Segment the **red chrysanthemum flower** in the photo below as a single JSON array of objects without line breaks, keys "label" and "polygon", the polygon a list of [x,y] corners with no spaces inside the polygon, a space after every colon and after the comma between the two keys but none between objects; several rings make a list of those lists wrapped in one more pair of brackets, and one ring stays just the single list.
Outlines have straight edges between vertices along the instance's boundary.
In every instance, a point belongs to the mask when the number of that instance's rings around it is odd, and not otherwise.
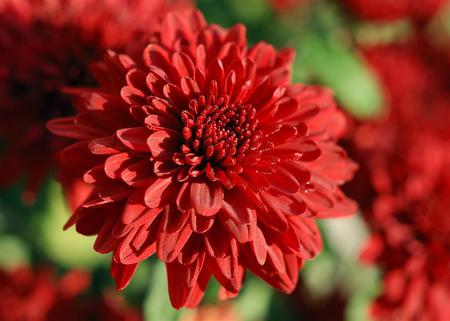
[{"label": "red chrysanthemum flower", "polygon": [[71,0],[67,1],[31,0],[4,0],[0,5],[0,69],[2,81],[0,88],[0,142],[5,145],[0,158],[0,184],[4,186],[12,183],[23,177],[27,180],[24,201],[32,202],[40,183],[52,163],[52,154],[67,143],[64,139],[51,137],[44,126],[49,118],[72,115],[74,111],[71,106],[70,101],[60,90],[64,86],[85,86],[93,84],[93,80],[88,71],[88,65],[92,59],[99,59],[107,48],[122,49],[139,32],[152,30],[157,18],[174,5],[187,4],[188,0],[171,1],[161,0],[144,1],[112,0]]},{"label": "red chrysanthemum flower", "polygon": [[366,20],[381,21],[389,21],[401,19],[407,19],[409,18],[421,22],[430,20],[447,2],[447,0],[344,0],[353,13],[362,19]]},{"label": "red chrysanthemum flower", "polygon": [[36,270],[26,267],[21,267],[10,271],[0,270],[0,293],[1,297],[0,304],[0,321],[59,321],[63,320],[74,321],[99,320],[108,321],[141,321],[142,318],[137,311],[126,307],[119,297],[109,294],[99,297],[86,297],[86,291],[90,283],[89,275],[81,271],[71,271],[58,280],[49,269],[42,268]]},{"label": "red chrysanthemum flower", "polygon": [[[373,234],[362,255],[363,259],[380,266],[384,280],[384,289],[372,308],[372,314],[377,320],[386,321],[400,320],[447,321],[449,316],[450,288],[450,218],[448,211],[450,204],[450,131],[448,127],[450,112],[450,80],[447,67],[429,46],[422,46],[420,51],[416,50],[417,46],[408,45],[366,50],[367,56],[381,77],[391,99],[385,119],[356,126],[354,134],[352,152],[365,171],[366,192],[350,193],[357,196],[365,194],[360,203]],[[396,62],[399,70],[388,70]],[[395,72],[403,76],[395,81]]]},{"label": "red chrysanthemum flower", "polygon": [[77,230],[84,235],[98,234],[94,248],[101,253],[113,252],[111,271],[119,290],[126,286],[140,262],[155,253],[166,263],[170,298],[175,308],[198,305],[210,277],[214,275],[229,295],[236,295],[240,290],[245,269],[249,270],[285,293],[295,288],[298,272],[304,261],[313,257],[321,249],[321,238],[315,219],[352,214],[356,206],[339,190],[339,185],[350,179],[356,166],[336,143],[345,125],[345,117],[337,110],[329,90],[290,83],[290,70],[293,53],[290,49],[279,52],[264,42],[247,49],[244,26],[238,25],[228,30],[215,25],[207,25],[200,12],[182,15],[168,14],[144,51],[142,61],[133,61],[130,57],[110,52],[97,67],[97,75],[102,88],[72,90],[79,112],[78,116],[51,120],[48,126],[53,133],[80,141],[63,150],[61,157],[66,166],[85,170],[84,180],[96,187],[88,200],[76,210],[66,227],[76,224]]},{"label": "red chrysanthemum flower", "polygon": [[447,212],[450,205],[450,133],[443,137],[434,131],[434,122],[423,128],[418,120],[414,125],[419,129],[408,128],[409,134],[396,134],[392,142],[397,148],[383,158],[377,160],[385,159],[372,170],[374,184],[380,192],[373,204],[370,220],[374,233],[363,254],[363,258],[380,266],[383,272],[384,282],[383,292],[372,307],[372,313],[377,320],[407,320],[446,321],[450,312],[450,248],[450,217]]}]

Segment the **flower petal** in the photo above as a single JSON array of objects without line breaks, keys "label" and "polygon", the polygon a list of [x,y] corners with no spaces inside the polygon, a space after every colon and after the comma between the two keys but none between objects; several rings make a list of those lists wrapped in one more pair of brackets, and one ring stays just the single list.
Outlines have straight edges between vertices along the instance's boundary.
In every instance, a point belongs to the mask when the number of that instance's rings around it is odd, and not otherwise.
[{"label": "flower petal", "polygon": [[191,204],[193,208],[198,214],[206,216],[211,216],[217,213],[221,209],[224,196],[223,190],[220,184],[203,182],[193,182],[190,187],[190,198]]}]

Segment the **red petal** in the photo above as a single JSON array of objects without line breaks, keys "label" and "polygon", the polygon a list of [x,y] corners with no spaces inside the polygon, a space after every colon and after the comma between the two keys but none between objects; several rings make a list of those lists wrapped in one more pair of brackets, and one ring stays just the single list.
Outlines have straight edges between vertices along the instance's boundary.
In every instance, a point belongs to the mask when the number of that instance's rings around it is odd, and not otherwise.
[{"label": "red petal", "polygon": [[172,204],[170,205],[166,205],[164,209],[164,214],[163,221],[161,226],[161,230],[166,233],[171,234],[180,231],[181,229],[186,223],[190,215],[189,211],[183,212],[178,210],[177,207]]},{"label": "red petal", "polygon": [[116,286],[117,289],[120,290],[124,289],[129,283],[136,270],[138,265],[137,264],[125,265],[120,263],[116,263],[113,259],[111,264],[110,271],[110,272],[115,282]]},{"label": "red petal", "polygon": [[180,88],[171,84],[167,84],[163,87],[163,91],[165,98],[166,98],[179,108],[183,108],[184,107],[187,109],[189,101]]},{"label": "red petal", "polygon": [[159,130],[172,129],[178,131],[182,129],[180,122],[176,120],[174,121],[173,117],[168,117],[164,115],[152,114],[148,115],[145,119],[145,123],[150,129],[155,130]]},{"label": "red petal", "polygon": [[284,259],[284,255],[281,249],[275,244],[272,244],[268,246],[268,256],[273,265],[275,269],[279,273],[286,273],[286,267]]},{"label": "red petal", "polygon": [[131,159],[131,155],[127,153],[119,153],[121,154],[116,154],[108,157],[105,162],[104,167],[104,168],[106,175],[112,179],[120,179],[122,170],[123,170],[128,166],[134,162],[135,161]]},{"label": "red petal", "polygon": [[211,276],[211,272],[207,271],[206,269],[202,269],[195,285],[191,292],[191,293],[185,305],[186,305],[187,308],[194,308],[198,306],[200,302],[203,297],[205,291],[209,280]]},{"label": "red petal", "polygon": [[223,201],[222,212],[240,224],[253,224],[256,220],[256,212],[253,204],[249,203],[249,200],[248,200],[240,194],[240,191],[228,191]]},{"label": "red petal", "polygon": [[174,261],[189,239],[192,233],[192,230],[189,224],[185,224],[183,228],[176,232],[170,234],[161,230],[159,236],[158,234],[157,247],[158,257],[165,262],[170,262]]},{"label": "red petal", "polygon": [[86,172],[83,177],[84,182],[88,183],[89,184],[102,184],[106,183],[110,179],[106,174],[104,170],[104,165],[100,164]]},{"label": "red petal", "polygon": [[259,227],[256,227],[255,231],[254,238],[250,243],[252,249],[256,257],[258,262],[260,265],[264,265],[266,260],[267,254],[267,244],[264,236],[262,232]]},{"label": "red petal", "polygon": [[224,257],[228,253],[229,249],[229,238],[226,234],[226,232],[223,227],[220,223],[216,223],[205,235],[205,246],[208,252],[208,254],[215,258],[219,258]]},{"label": "red petal", "polygon": [[119,153],[120,151],[121,150],[117,149],[116,144],[110,135],[106,137],[95,139],[90,142],[89,143],[89,149],[93,154],[98,155],[109,155]]},{"label": "red petal", "polygon": [[120,95],[123,99],[126,102],[130,105],[140,105],[145,103],[145,99],[146,95],[140,90],[136,88],[129,86],[124,86],[121,90]]},{"label": "red petal", "polygon": [[273,230],[280,232],[286,231],[288,225],[284,213],[280,212],[280,207],[278,204],[279,201],[277,197],[267,192],[261,192],[260,196],[265,205],[269,212],[259,212],[258,218],[264,223],[264,225]]},{"label": "red petal", "polygon": [[140,189],[133,192],[129,197],[125,206],[122,214],[121,221],[125,224],[129,224],[134,221],[148,209],[145,205],[144,201],[145,189]]},{"label": "red petal", "polygon": [[291,140],[297,136],[297,131],[295,127],[288,125],[282,125],[278,130],[273,132],[266,138],[275,144],[275,146],[283,144],[290,141]]},{"label": "red petal", "polygon": [[221,209],[223,200],[224,194],[223,190],[220,184],[210,183],[193,182],[190,187],[190,198],[191,204],[194,209],[198,214],[206,216],[211,216],[217,213]]},{"label": "red petal", "polygon": [[270,182],[272,188],[284,194],[293,194],[299,191],[300,187],[299,183],[295,177],[289,172],[281,167],[277,167],[277,171],[269,176],[267,177]]},{"label": "red petal", "polygon": [[200,89],[198,85],[192,78],[187,78],[187,77],[181,79],[180,84],[181,89],[184,94],[185,95],[189,97],[194,96],[194,97],[200,94]]},{"label": "red petal", "polygon": [[199,256],[202,251],[203,247],[203,237],[199,234],[193,234],[186,244],[183,249],[179,254],[177,258],[177,261],[182,264],[192,264]]},{"label": "red petal", "polygon": [[170,67],[169,56],[166,50],[162,47],[156,44],[149,44],[144,50],[144,51],[143,55],[145,64],[149,67],[156,66],[166,71],[170,70]]},{"label": "red petal", "polygon": [[175,71],[177,72],[179,79],[186,77],[193,77],[195,67],[190,57],[185,54],[181,52],[175,52],[172,56],[172,67],[173,65]]},{"label": "red petal", "polygon": [[167,199],[168,194],[175,193],[174,188],[171,192],[170,187],[173,179],[169,178],[156,178],[152,184],[148,187],[145,193],[145,198],[144,196],[145,204],[150,208],[155,208],[160,207],[164,205],[168,202],[172,201],[171,199]]},{"label": "red petal", "polygon": [[121,177],[124,182],[131,186],[138,187],[148,186],[154,176],[153,174],[151,162],[146,159],[141,160],[125,168],[121,173]]},{"label": "red petal", "polygon": [[110,216],[105,223],[99,232],[94,245],[94,250],[100,253],[108,253],[114,250],[117,245],[119,240],[114,237],[112,233],[112,230],[115,224],[117,218],[114,216]]},{"label": "red petal", "polygon": [[198,215],[194,212],[192,211],[190,216],[191,220],[190,219],[190,224],[194,232],[199,233],[204,233],[208,231],[212,226],[214,222],[214,218]]},{"label": "red petal", "polygon": [[[196,292],[198,283],[198,279],[204,263],[205,257],[204,252],[194,263],[187,265],[183,265],[177,262],[169,263],[166,264],[168,282],[169,296],[173,307],[178,309],[186,305],[191,295],[197,296],[200,294]],[[189,300],[191,304],[198,300],[193,296],[191,301]],[[202,287],[205,287],[204,280],[203,278],[202,283]]]},{"label": "red petal", "polygon": [[181,135],[177,132],[168,129],[166,130],[160,130],[155,132],[148,137],[147,143],[153,156],[158,159],[162,160],[167,159],[171,159],[173,154],[178,151],[181,145]]},{"label": "red petal", "polygon": [[154,163],[153,170],[154,174],[158,176],[166,176],[174,174],[179,168],[179,166],[174,164],[173,162],[163,161],[155,161]]},{"label": "red petal", "polygon": [[235,240],[231,240],[231,253],[223,258],[218,258],[211,260],[211,264],[212,270],[215,276],[221,285],[231,292],[238,292],[242,284],[243,268],[239,265],[237,245]]},{"label": "red petal", "polygon": [[86,140],[95,138],[105,136],[105,131],[100,129],[96,129],[89,126],[83,125],[78,123],[76,115],[71,117],[63,117],[50,120],[47,124],[47,127],[51,133],[60,136],[80,140]]},{"label": "red petal", "polygon": [[135,151],[142,152],[149,152],[150,149],[147,143],[147,140],[150,134],[149,130],[145,127],[137,127],[133,128],[127,128],[121,129],[116,132],[116,136],[120,142],[130,149]]},{"label": "red petal", "polygon": [[134,264],[144,260],[152,255],[156,252],[156,236],[159,230],[156,228],[149,227],[150,223],[143,225],[132,232],[122,241],[120,245],[117,249],[114,258],[117,261],[124,264]]}]

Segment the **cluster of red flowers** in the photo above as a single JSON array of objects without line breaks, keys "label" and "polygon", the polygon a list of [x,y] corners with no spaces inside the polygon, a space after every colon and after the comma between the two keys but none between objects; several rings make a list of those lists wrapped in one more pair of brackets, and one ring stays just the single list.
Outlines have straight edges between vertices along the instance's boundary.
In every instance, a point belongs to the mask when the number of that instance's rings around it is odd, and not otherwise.
[{"label": "cluster of red flowers", "polygon": [[74,321],[100,320],[105,321],[139,321],[143,320],[138,312],[125,306],[121,299],[111,293],[97,296],[86,296],[86,290],[89,286],[90,282],[89,274],[81,271],[75,271],[69,272],[59,279],[47,268],[33,270],[27,267],[21,267],[10,271],[0,270],[0,321],[59,321],[63,320]]},{"label": "cluster of red flowers", "polygon": [[447,52],[439,52],[426,39],[420,38],[405,44],[365,49],[365,55],[384,83],[389,103],[389,109],[386,119],[357,126],[354,135],[356,151],[355,156],[364,168],[367,181],[362,186],[371,186],[371,192],[366,190],[360,202],[373,233],[362,255],[364,260],[377,264],[382,270],[384,282],[383,291],[372,307],[373,316],[378,320],[407,320],[446,321],[450,313],[450,218],[447,211],[450,206],[450,130],[447,123],[450,112],[450,67]]},{"label": "cluster of red flowers", "polygon": [[420,23],[431,19],[447,2],[447,0],[344,0],[353,13],[362,19],[376,21],[392,21],[402,19],[412,19]]},{"label": "cluster of red flowers", "polygon": [[248,269],[276,288],[288,293],[295,288],[299,270],[305,260],[314,257],[321,248],[321,240],[315,219],[353,214],[356,210],[354,203],[345,197],[338,186],[352,178],[356,166],[335,143],[345,128],[345,117],[337,110],[329,90],[290,83],[292,50],[278,51],[264,42],[247,49],[245,28],[239,24],[228,30],[215,25],[208,25],[199,12],[166,15],[139,59],[110,51],[96,67],[99,88],[72,89],[78,112],[77,116],[54,119],[48,123],[52,133],[77,140],[60,154],[65,167],[83,170],[85,182],[94,186],[91,195],[75,212],[67,226],[75,225],[81,234],[98,236],[94,248],[101,253],[113,252],[111,271],[118,288],[125,288],[139,263],[155,253],[166,263],[171,302],[175,308],[198,305],[211,275],[223,286],[222,296],[235,296],[240,291],[244,273]]},{"label": "cluster of red flowers", "polygon": [[5,145],[0,160],[0,185],[7,186],[24,177],[26,181],[24,200],[29,203],[33,201],[40,184],[52,165],[54,152],[66,145],[68,141],[49,135],[44,124],[53,117],[67,116],[75,113],[69,98],[60,90],[66,86],[86,86],[94,84],[94,78],[90,75],[88,65],[95,59],[100,58],[106,49],[124,49],[132,38],[151,31],[158,18],[170,9],[189,5],[189,0],[166,1],[162,0],[145,1],[113,0],[66,0],[2,0],[0,5],[0,142]]}]

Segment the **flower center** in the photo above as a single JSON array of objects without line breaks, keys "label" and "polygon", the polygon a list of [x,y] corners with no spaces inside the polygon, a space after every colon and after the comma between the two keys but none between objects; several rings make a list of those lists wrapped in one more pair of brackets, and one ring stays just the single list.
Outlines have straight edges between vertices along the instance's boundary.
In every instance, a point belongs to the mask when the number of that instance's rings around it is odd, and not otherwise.
[{"label": "flower center", "polygon": [[202,95],[199,99],[191,101],[189,110],[183,111],[181,115],[184,126],[182,133],[185,141],[181,148],[182,153],[187,157],[192,156],[200,157],[202,161],[211,163],[211,165],[226,167],[230,167],[234,166],[245,156],[248,151],[257,149],[261,144],[262,131],[257,129],[258,125],[258,121],[255,117],[257,112],[251,105],[233,104],[229,104],[227,99],[220,99],[207,102]]}]

